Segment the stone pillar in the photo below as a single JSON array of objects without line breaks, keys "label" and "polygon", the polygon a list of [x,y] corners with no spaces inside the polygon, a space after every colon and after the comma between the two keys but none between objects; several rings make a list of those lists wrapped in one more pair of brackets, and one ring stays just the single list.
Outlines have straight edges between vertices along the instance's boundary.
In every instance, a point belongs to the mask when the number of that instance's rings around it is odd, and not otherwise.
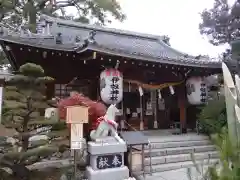
[{"label": "stone pillar", "polygon": [[88,151],[90,158],[90,166],[87,167],[86,172],[86,173],[88,180],[123,180],[129,178],[129,170],[127,166],[124,166],[124,154],[127,150],[127,146],[125,142],[123,143],[119,142],[113,137],[104,137],[106,138],[97,139],[95,143],[92,141],[88,142]]}]

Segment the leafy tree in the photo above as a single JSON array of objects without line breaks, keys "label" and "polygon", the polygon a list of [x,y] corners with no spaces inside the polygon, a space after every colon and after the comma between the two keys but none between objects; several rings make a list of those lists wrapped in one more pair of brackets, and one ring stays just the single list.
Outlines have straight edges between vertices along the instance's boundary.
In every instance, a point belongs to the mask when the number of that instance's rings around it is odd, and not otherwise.
[{"label": "leafy tree", "polygon": [[[91,21],[104,25],[108,22],[111,22],[109,17],[111,16],[118,20],[122,21],[126,18],[122,11],[120,4],[115,0],[68,0],[64,1],[56,0],[30,0],[26,1],[12,0],[0,0],[0,21],[11,25],[14,24],[17,28],[22,22],[23,17],[28,21],[31,26],[35,27],[37,18],[39,14],[45,14],[53,16],[56,16],[61,18],[74,20],[89,23],[91,19]],[[69,7],[74,7],[78,13],[76,17],[68,16],[65,9]]]},{"label": "leafy tree", "polygon": [[198,120],[200,124],[200,128],[203,132],[208,134],[210,135],[214,133],[220,133],[223,127],[227,126],[226,108],[225,102],[225,98],[221,96],[218,100],[218,98],[214,98],[214,99],[209,101],[207,105],[206,105],[201,108],[201,111],[198,116]]},{"label": "leafy tree", "polygon": [[239,22],[240,16],[240,1],[236,0],[236,1],[231,7],[229,4],[228,0],[215,0],[214,3],[213,7],[210,9],[205,9],[201,14],[202,21],[199,26],[199,27],[201,34],[207,35],[208,36],[210,40],[208,41],[214,45],[218,45],[228,43],[240,36],[240,20]]},{"label": "leafy tree", "polygon": [[[21,66],[18,73],[11,78],[6,84],[4,91],[3,113],[2,122],[5,127],[14,129],[18,132],[13,136],[11,142],[12,146],[5,148],[5,151],[0,156],[0,167],[10,168],[13,173],[14,179],[26,180],[30,178],[32,172],[26,167],[40,161],[44,158],[51,156],[52,154],[63,150],[65,146],[61,143],[68,134],[65,124],[57,120],[45,119],[43,116],[45,109],[49,106],[45,96],[46,84],[54,79],[44,76],[44,71],[41,66],[30,63],[26,64]],[[6,173],[3,169],[1,173]],[[48,132],[49,128],[52,131]],[[38,135],[41,134],[41,137]]]}]

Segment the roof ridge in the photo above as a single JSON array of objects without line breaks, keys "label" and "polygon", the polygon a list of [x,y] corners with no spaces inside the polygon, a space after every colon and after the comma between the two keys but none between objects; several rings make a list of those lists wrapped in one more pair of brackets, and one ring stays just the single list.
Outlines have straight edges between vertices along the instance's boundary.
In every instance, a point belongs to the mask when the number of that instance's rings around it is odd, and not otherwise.
[{"label": "roof ridge", "polygon": [[[159,43],[169,49],[171,49],[171,51],[172,51],[179,54],[179,55],[184,57],[186,55],[188,56],[184,58],[194,59],[197,57],[193,55],[191,55],[187,53],[182,52],[170,46],[165,43],[164,42],[162,39],[159,39]],[[212,59],[209,57],[210,58],[205,57],[202,55],[199,60],[201,60],[205,61],[207,59]]]},{"label": "roof ridge", "polygon": [[99,31],[105,32],[118,34],[128,36],[130,36],[142,38],[155,40],[164,39],[164,36],[148,34],[146,33],[142,33],[126,30],[122,30],[114,28],[107,27],[103,27],[95,25],[85,24],[80,22],[76,22],[71,20],[66,20],[49,16],[44,14],[45,15],[41,15],[41,18],[47,21],[52,22],[57,22],[58,24],[62,24],[68,26],[75,26],[80,28],[93,29]]}]

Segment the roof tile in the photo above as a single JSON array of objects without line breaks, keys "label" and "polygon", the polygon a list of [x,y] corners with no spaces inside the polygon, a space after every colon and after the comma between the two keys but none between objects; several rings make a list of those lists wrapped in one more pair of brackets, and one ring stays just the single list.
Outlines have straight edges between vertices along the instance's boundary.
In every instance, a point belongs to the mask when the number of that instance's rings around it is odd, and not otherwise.
[{"label": "roof tile", "polygon": [[119,30],[96,26],[94,26],[78,23],[71,21],[54,18],[44,15],[41,19],[53,25],[50,28],[52,35],[55,36],[60,32],[61,32],[63,40],[63,44],[57,45],[54,38],[47,39],[36,37],[35,39],[11,37],[10,36],[0,38],[3,40],[18,41],[16,42],[20,43],[37,46],[43,46],[46,48],[55,49],[59,48],[60,50],[73,51],[75,50],[76,46],[75,40],[77,35],[82,41],[87,38],[92,30],[96,31],[96,35],[94,36],[95,42],[90,44],[87,48],[92,50],[105,52],[106,53],[139,59],[155,62],[189,66],[209,67],[214,68],[221,68],[221,61],[213,61],[208,58],[202,58],[198,59],[193,56],[186,56],[186,54],[180,52],[163,42],[163,38],[160,36],[145,34],[134,32]]}]

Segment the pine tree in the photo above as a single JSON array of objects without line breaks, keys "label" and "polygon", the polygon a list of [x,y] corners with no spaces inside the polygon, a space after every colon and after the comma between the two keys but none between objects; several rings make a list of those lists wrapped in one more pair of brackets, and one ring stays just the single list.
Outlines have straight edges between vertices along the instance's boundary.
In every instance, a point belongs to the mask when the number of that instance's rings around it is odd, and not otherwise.
[{"label": "pine tree", "polygon": [[[2,122],[5,127],[10,128],[14,128],[17,132],[17,134],[13,135],[12,142],[12,146],[7,149],[0,157],[0,167],[6,167],[12,170],[14,179],[28,180],[31,175],[31,171],[26,167],[40,161],[44,158],[51,156],[54,153],[61,151],[63,138],[68,136],[68,132],[64,123],[58,121],[44,118],[44,114],[45,108],[49,107],[48,101],[46,101],[45,93],[46,89],[46,84],[54,80],[50,77],[44,76],[44,71],[41,66],[32,63],[28,63],[21,66],[19,70],[6,84],[4,91],[3,111]],[[39,134],[45,137],[41,139],[35,138]],[[48,132],[49,128],[52,131]],[[38,140],[33,141],[34,138]]]}]

